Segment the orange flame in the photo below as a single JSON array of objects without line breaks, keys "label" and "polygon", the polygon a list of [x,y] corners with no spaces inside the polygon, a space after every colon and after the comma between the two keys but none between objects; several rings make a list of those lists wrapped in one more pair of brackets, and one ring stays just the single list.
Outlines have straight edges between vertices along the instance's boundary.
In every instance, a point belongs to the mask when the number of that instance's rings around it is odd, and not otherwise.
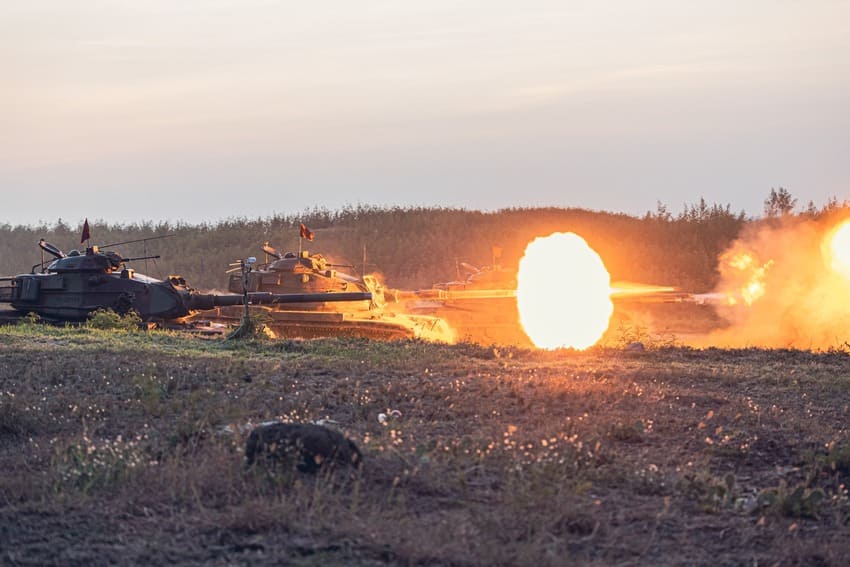
[{"label": "orange flame", "polygon": [[517,281],[517,303],[522,327],[536,346],[544,349],[567,348],[585,349],[596,343],[606,330],[613,311],[609,274],[598,254],[580,237],[573,233],[555,233],[549,236],[537,238],[527,246],[524,257],[520,260]]},{"label": "orange flame", "polygon": [[747,251],[738,252],[734,251],[724,256],[727,266],[740,273],[735,279],[743,282],[735,292],[727,294],[727,304],[732,305],[737,305],[740,299],[749,307],[756,301],[765,295],[766,291],[765,277],[768,271],[773,265],[774,261],[770,260],[760,266],[753,254]]}]

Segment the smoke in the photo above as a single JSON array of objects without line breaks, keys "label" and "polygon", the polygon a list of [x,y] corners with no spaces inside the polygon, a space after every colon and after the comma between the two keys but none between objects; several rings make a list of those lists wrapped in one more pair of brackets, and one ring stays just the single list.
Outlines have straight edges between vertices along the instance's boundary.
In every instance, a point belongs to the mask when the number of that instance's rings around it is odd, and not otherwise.
[{"label": "smoke", "polygon": [[702,346],[793,348],[821,350],[844,346],[850,339],[850,279],[832,267],[833,261],[830,243],[838,227],[848,218],[845,211],[844,216],[834,215],[820,219],[797,217],[767,220],[751,226],[719,258],[720,283],[716,291],[723,304],[718,309],[719,314],[728,322],[728,326],[694,342]]}]

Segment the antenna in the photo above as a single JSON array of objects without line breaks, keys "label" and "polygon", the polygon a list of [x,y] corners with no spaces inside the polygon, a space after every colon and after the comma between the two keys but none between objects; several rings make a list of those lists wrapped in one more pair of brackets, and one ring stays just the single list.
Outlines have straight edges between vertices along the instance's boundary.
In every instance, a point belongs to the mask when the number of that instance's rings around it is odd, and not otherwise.
[{"label": "antenna", "polygon": [[106,244],[99,247],[102,249],[109,247],[117,246],[127,244],[141,242],[145,242],[152,240],[168,238],[177,236],[177,234],[171,233],[171,234],[149,237],[140,239],[130,240],[121,242]]}]

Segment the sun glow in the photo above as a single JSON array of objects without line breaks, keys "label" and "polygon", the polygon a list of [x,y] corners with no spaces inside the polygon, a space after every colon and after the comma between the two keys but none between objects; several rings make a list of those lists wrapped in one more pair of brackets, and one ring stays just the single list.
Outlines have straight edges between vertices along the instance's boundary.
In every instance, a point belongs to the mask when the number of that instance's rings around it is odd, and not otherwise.
[{"label": "sun glow", "polygon": [[580,237],[573,233],[555,233],[549,236],[537,238],[527,246],[524,257],[520,260],[517,281],[517,301],[521,325],[536,346],[544,349],[567,348],[585,349],[596,343],[607,329],[613,310],[611,298],[610,276],[599,255]]}]

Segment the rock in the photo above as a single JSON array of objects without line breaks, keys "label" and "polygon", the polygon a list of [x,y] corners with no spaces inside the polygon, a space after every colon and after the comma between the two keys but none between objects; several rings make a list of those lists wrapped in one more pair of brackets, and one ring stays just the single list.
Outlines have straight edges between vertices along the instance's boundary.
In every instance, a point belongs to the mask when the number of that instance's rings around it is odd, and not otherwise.
[{"label": "rock", "polygon": [[257,427],[251,431],[246,444],[246,463],[248,467],[261,462],[272,463],[294,463],[298,470],[304,472],[315,472],[321,467],[337,464],[357,466],[362,463],[362,455],[356,445],[339,432],[323,426],[309,423],[282,423],[278,422]]},{"label": "rock", "polygon": [[645,351],[645,347],[643,343],[638,341],[634,341],[636,342],[632,342],[625,346],[625,350],[631,352],[641,352]]}]

